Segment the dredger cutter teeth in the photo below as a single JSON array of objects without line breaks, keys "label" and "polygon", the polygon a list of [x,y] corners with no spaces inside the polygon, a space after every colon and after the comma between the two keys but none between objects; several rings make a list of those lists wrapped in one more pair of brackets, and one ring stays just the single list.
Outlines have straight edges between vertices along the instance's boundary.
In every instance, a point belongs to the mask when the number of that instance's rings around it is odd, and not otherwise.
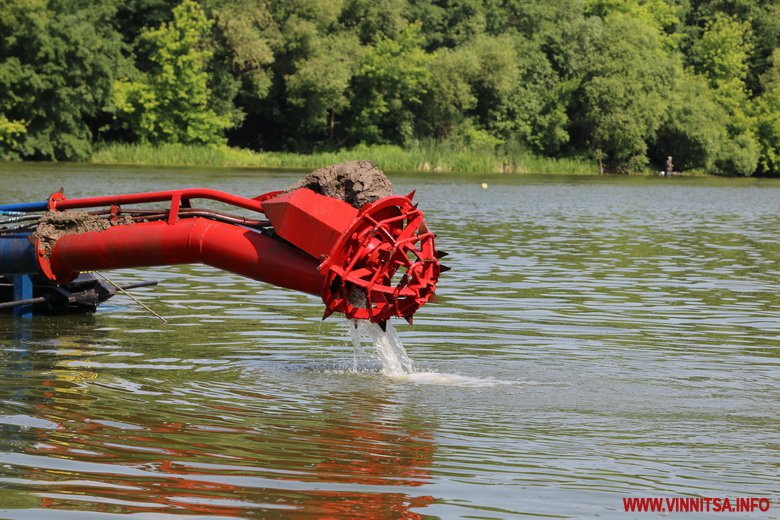
[{"label": "dredger cutter teeth", "polygon": [[435,246],[435,235],[428,229],[422,212],[412,202],[413,193],[406,196],[389,196],[362,207],[351,227],[342,236],[330,254],[318,268],[325,278],[322,296],[326,306],[325,317],[337,311],[352,319],[365,319],[382,324],[392,317],[402,317],[411,322],[413,314],[434,295],[435,287],[443,267],[438,260],[440,255]]}]

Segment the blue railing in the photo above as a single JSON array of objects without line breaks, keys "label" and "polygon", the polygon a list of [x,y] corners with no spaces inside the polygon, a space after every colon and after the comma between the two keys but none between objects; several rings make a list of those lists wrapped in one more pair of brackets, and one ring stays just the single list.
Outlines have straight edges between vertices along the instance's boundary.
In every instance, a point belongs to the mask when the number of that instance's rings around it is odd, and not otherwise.
[{"label": "blue railing", "polygon": [[44,211],[48,210],[48,200],[45,201],[9,204],[4,204],[0,205],[0,214],[11,214],[31,212]]}]

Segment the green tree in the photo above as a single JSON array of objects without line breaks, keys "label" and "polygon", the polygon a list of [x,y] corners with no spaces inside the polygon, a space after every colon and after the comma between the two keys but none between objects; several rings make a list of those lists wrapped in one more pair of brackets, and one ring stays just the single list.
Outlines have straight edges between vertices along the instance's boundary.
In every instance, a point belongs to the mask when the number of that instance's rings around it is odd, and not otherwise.
[{"label": "green tree", "polygon": [[430,89],[424,103],[425,115],[423,121],[425,134],[439,138],[446,138],[454,134],[467,118],[467,113],[475,108],[477,100],[472,89],[471,80],[477,76],[480,66],[476,55],[463,48],[450,49],[441,48],[431,56],[430,73]]},{"label": "green tree", "polygon": [[750,42],[751,36],[749,24],[719,13],[707,25],[700,39],[693,44],[691,51],[691,60],[696,71],[708,79],[716,100],[726,111],[728,115],[726,126],[730,139],[724,142],[718,157],[715,162],[715,168],[718,173],[745,175],[753,174],[758,164],[759,146],[754,131],[755,124],[750,115],[750,102],[745,83],[748,71],[748,60],[752,47]]},{"label": "green tree", "polygon": [[695,42],[692,48],[691,60],[697,72],[703,75],[709,79],[713,87],[718,88],[724,84],[736,81],[743,81],[747,74],[748,68],[747,60],[752,48],[749,38],[750,28],[748,24],[731,17],[718,13],[707,25],[705,31],[699,40]]},{"label": "green tree", "polygon": [[604,18],[612,13],[619,12],[641,20],[647,25],[655,28],[662,43],[667,50],[676,49],[683,36],[674,32],[680,23],[680,15],[683,10],[680,5],[672,1],[661,0],[586,0],[586,13]]},{"label": "green tree", "polygon": [[283,37],[267,3],[254,0],[206,0],[206,10],[215,21],[214,27],[213,54],[208,67],[211,77],[213,110],[219,114],[229,114],[234,121],[242,120],[235,129],[229,130],[230,139],[241,145],[254,147],[259,145],[256,126],[258,112],[267,102],[274,81],[273,65],[275,58],[275,49]]},{"label": "green tree", "polygon": [[89,155],[102,112],[109,101],[111,86],[116,70],[123,67],[120,36],[110,26],[115,7],[108,1],[90,2],[74,0],[6,0],[0,4],[0,120],[0,156],[55,160],[62,159],[83,159]]},{"label": "green tree", "polygon": [[321,135],[327,135],[331,141],[335,139],[336,120],[349,106],[348,90],[360,64],[360,58],[363,51],[356,36],[348,33],[337,33],[318,39],[316,48],[307,59],[298,63],[295,72],[286,77],[288,103],[303,110],[302,123],[308,130]]},{"label": "green tree", "polygon": [[545,54],[537,44],[521,35],[517,35],[514,39],[513,63],[510,69],[514,72],[510,89],[504,92],[496,106],[485,117],[485,124],[492,132],[506,141],[519,143],[525,147],[536,152],[551,154],[559,152],[568,141],[569,135],[567,129],[569,121],[566,111],[568,95],[568,84],[562,81]]},{"label": "green tree", "polygon": [[14,121],[10,120],[4,115],[0,113],[0,159],[19,159],[17,151],[19,147],[21,137],[26,133],[26,126],[24,121]]},{"label": "green tree", "polygon": [[143,142],[158,143],[193,143],[214,144],[224,142],[223,131],[236,123],[229,114],[219,113],[214,109],[212,91],[209,83],[210,77],[206,67],[212,55],[206,44],[213,22],[207,18],[199,5],[191,0],[184,0],[173,12],[173,20],[157,28],[143,31],[140,36],[140,43],[148,48],[149,70],[138,77],[117,81],[115,85],[115,103],[117,119]]},{"label": "green tree", "polygon": [[424,41],[424,47],[429,53],[442,48],[455,48],[472,40],[477,36],[486,32],[491,11],[499,7],[491,5],[489,10],[488,5],[494,3],[481,0],[420,0],[410,2],[410,20],[421,24],[421,30],[420,36]]},{"label": "green tree", "polygon": [[762,78],[764,94],[756,101],[756,131],[760,147],[760,152],[758,172],[767,175],[780,175],[780,47],[774,50],[771,60],[772,67],[766,71]]},{"label": "green tree", "polygon": [[429,85],[431,56],[421,48],[420,24],[410,24],[400,32],[395,39],[381,37],[365,50],[353,82],[354,93],[349,133],[357,141],[371,143],[405,143],[413,138],[416,116]]},{"label": "green tree", "polygon": [[[114,25],[121,34],[123,41],[131,47],[146,27],[157,27],[171,20],[172,16],[172,8],[176,5],[169,0],[123,0],[120,2],[116,0],[117,10],[114,20]],[[140,56],[141,60],[145,60],[147,56]]]},{"label": "green tree", "polygon": [[431,75],[420,122],[428,133],[441,138],[462,139],[466,142],[501,143],[502,138],[510,138],[515,129],[513,124],[503,125],[495,119],[502,117],[512,118],[506,107],[519,82],[515,39],[507,35],[497,36],[482,34],[456,48],[442,48],[433,54],[430,69]]},{"label": "green tree", "polygon": [[771,56],[775,48],[780,46],[780,3],[776,0],[698,0],[693,2],[693,8],[688,12],[687,23],[680,31],[693,36],[694,41],[698,39],[702,29],[716,18],[726,16],[750,27],[750,40],[752,51],[748,57],[748,71],[745,81],[748,90],[757,94],[761,92],[762,87],[760,78],[771,66]]},{"label": "green tree", "polygon": [[[267,2],[271,22],[262,30],[274,55],[268,66],[270,84],[266,96],[240,96],[242,107],[248,114],[237,134],[257,148],[309,151],[320,146],[330,146],[332,129],[333,139],[344,139],[339,132],[343,127],[339,118],[350,97],[348,86],[360,55],[355,32],[345,30],[341,22],[347,2],[339,0],[326,0],[319,2],[277,0]],[[332,71],[328,66],[328,58],[332,51]],[[355,27],[353,19],[350,27]]]},{"label": "green tree", "polygon": [[571,124],[569,110],[573,97],[597,52],[596,41],[603,28],[603,20],[594,16],[586,17],[583,3],[577,0],[563,0],[553,3],[542,0],[504,0],[502,10],[491,10],[492,15],[488,19],[488,33],[513,35],[516,58],[516,80],[513,89],[490,118],[489,128],[508,141],[515,141],[525,148],[544,154],[581,153],[583,138],[570,132],[578,128]]},{"label": "green tree", "polygon": [[238,80],[243,96],[247,98],[262,99],[266,97],[271,86],[272,74],[270,67],[274,60],[273,46],[281,37],[278,29],[270,11],[264,3],[248,0],[214,0],[212,10],[218,35],[215,52],[226,65],[226,72],[231,74]]},{"label": "green tree", "polygon": [[669,92],[669,104],[666,116],[651,147],[650,155],[657,165],[663,165],[667,156],[673,156],[676,169],[680,170],[699,169],[712,173],[716,168],[716,163],[730,138],[727,131],[728,112],[718,103],[712,90],[705,78],[679,68],[674,75],[674,82]]},{"label": "green tree", "polygon": [[647,143],[654,139],[666,113],[668,92],[670,87],[669,72],[674,66],[673,60],[665,49],[657,28],[641,19],[619,11],[607,14],[594,41],[595,54],[586,62],[582,80],[573,98],[571,131],[588,147],[595,158],[606,163],[606,167],[611,170],[635,169],[646,164]]},{"label": "green tree", "polygon": [[408,22],[404,15],[411,8],[406,0],[346,0],[340,16],[340,22],[344,29],[356,33],[362,45],[368,45],[375,41],[377,37],[394,38],[405,28]]}]

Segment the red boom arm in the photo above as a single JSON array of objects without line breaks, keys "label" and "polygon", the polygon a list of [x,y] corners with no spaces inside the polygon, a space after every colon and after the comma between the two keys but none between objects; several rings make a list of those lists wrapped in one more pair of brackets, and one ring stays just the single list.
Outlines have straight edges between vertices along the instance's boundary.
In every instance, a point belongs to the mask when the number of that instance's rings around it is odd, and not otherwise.
[{"label": "red boom arm", "polygon": [[[344,313],[347,317],[382,322],[395,315],[408,319],[432,297],[441,270],[433,234],[427,228],[421,211],[411,202],[412,194],[406,197],[390,196],[356,209],[344,201],[320,195],[304,187],[291,192],[273,192],[251,199],[209,189],[188,189],[68,200],[59,192],[49,198],[49,208],[54,211],[110,206],[113,217],[126,212],[119,206],[154,202],[171,201],[163,220],[119,224],[103,231],[75,232],[56,239],[49,255],[41,242],[37,245],[40,270],[50,279],[62,283],[72,280],[80,271],[190,263],[203,263],[257,280],[312,294],[320,294],[326,306],[325,317],[334,312]],[[273,227],[273,234],[185,212],[191,200],[205,198],[265,214]]]}]

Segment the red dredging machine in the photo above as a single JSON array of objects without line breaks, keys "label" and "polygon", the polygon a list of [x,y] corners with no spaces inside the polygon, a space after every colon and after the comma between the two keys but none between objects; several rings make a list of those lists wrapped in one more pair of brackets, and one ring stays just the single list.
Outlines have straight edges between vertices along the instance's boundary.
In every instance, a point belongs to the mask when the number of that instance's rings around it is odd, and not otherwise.
[{"label": "red dredging machine", "polygon": [[[423,214],[412,201],[413,196],[388,195],[359,207],[304,187],[287,191],[275,191],[252,198],[201,188],[71,199],[58,192],[41,202],[0,205],[0,291],[0,308],[13,308],[17,314],[90,310],[117,290],[86,273],[119,268],[201,263],[274,285],[321,296],[325,305],[324,318],[334,313],[383,324],[391,317],[402,317],[411,322],[413,314],[433,296],[440,273],[447,268],[440,265],[434,234],[428,229]],[[194,206],[192,202],[205,199],[233,207],[230,213]]]}]

